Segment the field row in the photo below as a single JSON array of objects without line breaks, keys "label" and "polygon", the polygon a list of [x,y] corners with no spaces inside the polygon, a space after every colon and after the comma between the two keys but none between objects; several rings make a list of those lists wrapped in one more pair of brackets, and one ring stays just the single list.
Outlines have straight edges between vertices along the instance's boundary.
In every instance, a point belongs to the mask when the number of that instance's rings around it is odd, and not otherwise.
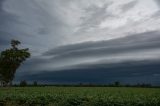
[{"label": "field row", "polygon": [[160,89],[156,88],[157,89],[151,88],[136,88],[108,87],[28,87],[22,88],[19,87],[15,88],[0,88],[0,106],[160,106]]}]

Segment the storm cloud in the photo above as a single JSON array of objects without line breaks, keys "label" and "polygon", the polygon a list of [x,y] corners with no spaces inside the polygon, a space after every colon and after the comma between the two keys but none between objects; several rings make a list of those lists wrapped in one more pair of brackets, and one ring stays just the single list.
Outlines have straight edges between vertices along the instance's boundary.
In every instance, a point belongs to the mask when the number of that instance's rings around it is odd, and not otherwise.
[{"label": "storm cloud", "polygon": [[[88,42],[76,44],[61,46],[48,51],[44,53],[41,57],[43,57],[41,61],[39,62],[43,61],[42,63],[45,67],[45,63],[49,68],[48,64],[54,64],[50,66],[52,70],[56,70],[59,68],[66,68],[66,69],[71,66],[82,64],[90,64],[94,63],[101,64],[101,60],[103,62],[109,63],[120,62],[131,60],[156,60],[160,58],[160,46],[159,48],[160,42],[159,43],[160,38],[159,33],[158,31],[154,31],[150,32],[147,32],[139,34],[128,36],[122,38],[110,40],[108,41]],[[46,68],[40,68],[40,70],[44,70]],[[35,62],[35,64],[38,63],[38,62]]]},{"label": "storm cloud", "polygon": [[[18,78],[32,78],[22,75],[25,73],[30,76],[34,75],[41,76],[43,75],[41,73],[55,74],[53,81],[56,76],[65,76],[66,73],[76,73],[68,77],[65,80],[70,77],[73,81],[79,82],[75,77],[77,72],[88,73],[92,74],[94,78],[91,80],[96,80],[102,81],[95,75],[104,68],[103,72],[106,74],[105,70],[112,70],[115,75],[111,74],[110,79],[114,79],[117,78],[126,80],[130,75],[128,74],[124,76],[119,74],[119,70],[125,70],[124,74],[127,73],[132,73],[134,69],[138,71],[133,73],[141,73],[139,77],[143,75],[149,76],[148,72],[154,77],[152,82],[158,82],[159,80],[156,76],[160,74],[158,67],[160,56],[160,17],[160,2],[157,0],[107,0],[45,0],[0,0],[0,51],[1,51],[8,47],[11,39],[19,39],[22,43],[22,47],[30,48],[30,51],[33,56],[20,67],[17,73]],[[142,67],[136,69],[137,66],[128,65],[127,63],[138,64]],[[152,68],[152,72],[146,69],[147,66]],[[87,78],[87,76],[80,76],[79,79]],[[107,76],[100,75],[102,79]],[[124,64],[122,68],[118,66],[120,65]],[[141,79],[145,82],[145,77]],[[133,70],[129,68],[133,67]],[[51,78],[51,76],[45,75],[47,76]],[[96,72],[96,74],[92,73]]]}]

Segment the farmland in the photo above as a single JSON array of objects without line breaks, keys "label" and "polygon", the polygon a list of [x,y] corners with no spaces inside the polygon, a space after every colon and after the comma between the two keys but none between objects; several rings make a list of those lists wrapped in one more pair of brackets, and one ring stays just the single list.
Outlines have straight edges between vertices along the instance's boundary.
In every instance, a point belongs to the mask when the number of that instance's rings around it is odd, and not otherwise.
[{"label": "farmland", "polygon": [[0,106],[160,106],[160,89],[158,88],[135,88],[115,87],[13,87],[9,88],[0,88]]}]

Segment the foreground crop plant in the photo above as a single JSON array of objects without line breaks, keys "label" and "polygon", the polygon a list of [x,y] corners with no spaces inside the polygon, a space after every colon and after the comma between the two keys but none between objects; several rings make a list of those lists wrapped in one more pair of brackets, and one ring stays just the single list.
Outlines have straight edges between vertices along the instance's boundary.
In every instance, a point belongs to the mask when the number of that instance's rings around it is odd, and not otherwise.
[{"label": "foreground crop plant", "polygon": [[1,52],[0,55],[0,80],[1,86],[6,86],[12,83],[12,81],[14,78],[16,71],[25,60],[30,57],[29,49],[28,48],[22,49],[18,48],[18,45],[22,43],[21,42],[17,40],[11,40],[11,48]]}]

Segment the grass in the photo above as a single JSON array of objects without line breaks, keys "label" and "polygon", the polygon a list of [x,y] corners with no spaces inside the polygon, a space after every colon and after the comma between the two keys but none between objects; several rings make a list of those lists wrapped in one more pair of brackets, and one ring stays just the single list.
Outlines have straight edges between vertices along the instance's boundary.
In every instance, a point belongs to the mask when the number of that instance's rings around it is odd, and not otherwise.
[{"label": "grass", "polygon": [[160,106],[160,89],[158,88],[135,88],[115,87],[16,87],[12,88],[0,88],[0,106]]}]

